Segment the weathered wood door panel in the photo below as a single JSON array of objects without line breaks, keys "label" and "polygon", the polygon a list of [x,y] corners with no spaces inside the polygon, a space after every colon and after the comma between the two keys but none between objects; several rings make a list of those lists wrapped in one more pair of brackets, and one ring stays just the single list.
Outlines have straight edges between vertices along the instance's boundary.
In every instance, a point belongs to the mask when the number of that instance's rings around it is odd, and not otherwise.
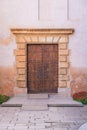
[{"label": "weathered wood door panel", "polygon": [[27,57],[28,65],[27,69],[28,75],[27,73],[28,89],[28,93],[52,93],[57,92],[58,86],[58,45],[54,45],[50,44],[51,45],[28,45],[27,50],[28,55]]}]

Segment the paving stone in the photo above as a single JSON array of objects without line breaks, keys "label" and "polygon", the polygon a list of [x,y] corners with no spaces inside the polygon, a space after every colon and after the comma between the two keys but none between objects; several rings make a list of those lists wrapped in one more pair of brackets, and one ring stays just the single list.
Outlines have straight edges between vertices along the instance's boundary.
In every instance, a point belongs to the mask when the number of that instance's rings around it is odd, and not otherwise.
[{"label": "paving stone", "polygon": [[37,128],[34,130],[55,130],[52,128],[45,128],[43,129],[41,128],[37,129]]},{"label": "paving stone", "polygon": [[22,127],[27,127],[27,124],[19,123],[21,124],[15,124],[15,127],[19,127],[24,126]]},{"label": "paving stone", "polygon": [[54,128],[54,130],[69,130],[66,128]]},{"label": "paving stone", "polygon": [[6,130],[8,129],[4,127],[0,127],[0,130]]},{"label": "paving stone", "polygon": [[36,126],[29,126],[29,129],[36,129]]},{"label": "paving stone", "polygon": [[15,130],[20,129],[25,129],[23,130],[27,129],[26,130],[28,129],[28,126],[25,126],[21,125],[19,126],[15,126],[14,128]]},{"label": "paving stone", "polygon": [[[44,123],[46,121],[42,120],[34,120],[35,123]],[[30,120],[30,122],[31,122],[31,121]]]},{"label": "paving stone", "polygon": [[14,127],[8,127],[7,130],[14,130]]},{"label": "paving stone", "polygon": [[26,130],[37,130],[34,128],[29,128]]},{"label": "paving stone", "polygon": [[10,125],[10,123],[8,123],[0,122],[0,127],[5,127]]},{"label": "paving stone", "polygon": [[29,130],[26,128],[21,128],[23,127],[19,128],[15,128],[12,130]]},{"label": "paving stone", "polygon": [[5,126],[0,126],[0,129],[1,130],[1,128],[6,129],[8,127],[4,125]]},{"label": "paving stone", "polygon": [[45,128],[45,126],[43,125],[37,125],[35,126],[34,127],[34,128],[41,129]]},{"label": "paving stone", "polygon": [[39,128],[44,128],[42,127],[47,128],[51,127],[51,123],[36,123],[36,127],[39,126]]},{"label": "paving stone", "polygon": [[9,129],[5,129],[8,130],[14,130],[14,128],[7,128]]},{"label": "paving stone", "polygon": [[39,110],[40,111],[44,110],[48,110],[48,106],[46,105],[23,105],[22,108],[22,110],[35,111]]}]

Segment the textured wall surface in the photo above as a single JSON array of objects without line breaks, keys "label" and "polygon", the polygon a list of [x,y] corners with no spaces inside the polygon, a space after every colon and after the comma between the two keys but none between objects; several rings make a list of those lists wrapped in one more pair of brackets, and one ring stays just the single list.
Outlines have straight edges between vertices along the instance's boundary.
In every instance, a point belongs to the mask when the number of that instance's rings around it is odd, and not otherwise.
[{"label": "textured wall surface", "polygon": [[[78,71],[77,73],[77,69],[78,68],[84,69],[87,68],[87,61],[85,58],[87,54],[87,35],[86,37],[87,31],[87,27],[86,29],[87,23],[87,1],[85,0],[36,0],[9,0],[2,0],[4,1],[0,1],[0,93],[5,93],[6,91],[8,95],[12,95],[13,93],[13,88],[15,81],[14,71],[15,71],[14,67],[15,63],[14,49],[16,48],[16,44],[15,37],[11,34],[10,29],[11,28],[73,28],[75,29],[75,33],[70,38],[69,44],[69,48],[71,51],[70,62],[71,60],[71,66],[75,68],[74,71],[72,68],[72,78],[75,82],[76,83],[80,81],[83,83],[79,86],[80,89],[82,87],[81,91],[82,90],[86,90],[84,89],[87,88],[86,83],[86,76],[83,76],[84,71],[80,75]],[[78,79],[73,77],[78,73],[79,75],[81,80],[76,80]],[[11,72],[9,72],[13,75],[11,77],[8,72],[11,67]],[[78,87],[75,88],[75,84],[73,88],[76,92]],[[85,87],[82,86],[85,82]],[[7,75],[7,78],[4,76]]]},{"label": "textured wall surface", "polygon": [[14,68],[8,67],[0,67],[0,94],[2,94],[2,93],[6,95],[12,96],[14,92],[13,93],[14,89],[13,89],[15,85],[14,78]]},{"label": "textured wall surface", "polygon": [[86,91],[87,93],[87,68],[77,68],[73,67],[72,69],[71,67],[71,73],[72,77],[71,86],[72,94],[75,93],[82,91]]}]

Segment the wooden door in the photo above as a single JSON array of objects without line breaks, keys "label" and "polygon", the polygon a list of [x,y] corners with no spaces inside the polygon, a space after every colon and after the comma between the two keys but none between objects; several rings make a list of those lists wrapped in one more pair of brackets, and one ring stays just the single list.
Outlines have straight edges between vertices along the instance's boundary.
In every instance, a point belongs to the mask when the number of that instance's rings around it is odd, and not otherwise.
[{"label": "wooden door", "polygon": [[28,87],[28,93],[53,93],[57,92],[58,86],[58,45],[54,44],[56,45],[49,44],[51,45],[28,45],[27,48],[27,60],[28,64],[27,69],[27,77],[28,85],[27,83]]}]

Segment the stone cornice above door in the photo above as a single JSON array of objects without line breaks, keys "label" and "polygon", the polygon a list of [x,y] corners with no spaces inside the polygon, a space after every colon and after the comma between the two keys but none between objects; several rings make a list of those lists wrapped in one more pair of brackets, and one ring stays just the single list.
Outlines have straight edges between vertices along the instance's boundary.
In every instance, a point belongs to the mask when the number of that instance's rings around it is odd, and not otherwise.
[{"label": "stone cornice above door", "polygon": [[41,42],[45,44],[46,43],[63,43],[68,42],[68,35],[71,35],[74,31],[74,29],[11,29],[12,32],[15,36],[16,34],[16,39],[17,43],[21,43],[19,42],[23,43],[21,42],[26,43],[24,42],[29,43],[29,42],[32,43],[36,43],[36,44]]},{"label": "stone cornice above door", "polygon": [[21,29],[15,28],[10,30],[13,32],[11,33],[16,34],[32,34],[37,35],[39,34],[44,35],[48,35],[46,34],[50,35],[54,35],[63,34],[69,35],[73,33],[74,31],[74,29],[69,28],[71,29]]}]

